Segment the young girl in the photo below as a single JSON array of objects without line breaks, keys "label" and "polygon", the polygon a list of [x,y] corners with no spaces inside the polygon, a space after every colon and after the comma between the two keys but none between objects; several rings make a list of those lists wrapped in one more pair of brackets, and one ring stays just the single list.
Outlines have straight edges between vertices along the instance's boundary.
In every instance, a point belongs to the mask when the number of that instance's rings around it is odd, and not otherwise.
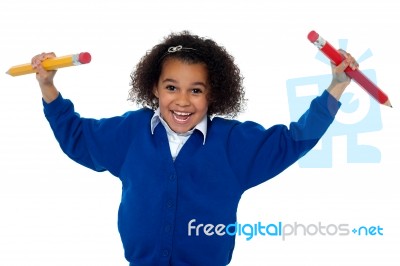
[{"label": "young girl", "polygon": [[315,145],[330,125],[340,105],[338,99],[350,81],[343,72],[346,67],[358,68],[357,62],[348,54],[344,52],[345,59],[341,65],[334,67],[332,83],[322,95],[314,99],[308,109],[298,122],[292,122],[289,127],[277,125],[267,129],[253,122],[242,122],[214,116],[234,116],[241,111],[244,100],[244,93],[241,74],[232,57],[212,40],[182,32],[168,36],[163,42],[155,46],[141,59],[131,77],[130,99],[144,106],[142,109],[128,112],[120,116],[99,120],[83,118],[76,113],[71,101],[63,98],[54,85],[53,80],[56,71],[45,71],[40,63],[45,59],[55,57],[54,53],[44,53],[36,56],[31,60],[43,95],[44,112],[63,151],[73,160],[96,171],[108,171],[122,180],[122,196],[118,217],[118,226],[127,259],[131,265],[226,265],[231,261],[235,237],[226,231],[226,225],[235,223],[237,207],[242,194],[247,190],[275,176],[299,159]]}]

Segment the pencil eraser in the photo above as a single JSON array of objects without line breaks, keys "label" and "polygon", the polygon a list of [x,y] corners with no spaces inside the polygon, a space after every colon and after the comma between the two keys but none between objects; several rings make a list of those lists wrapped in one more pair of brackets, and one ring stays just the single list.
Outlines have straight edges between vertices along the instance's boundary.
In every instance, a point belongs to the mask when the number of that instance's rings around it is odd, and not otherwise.
[{"label": "pencil eraser", "polygon": [[79,54],[79,61],[81,64],[85,64],[90,63],[91,59],[91,57],[90,53],[86,52],[83,52]]},{"label": "pencil eraser", "polygon": [[309,41],[313,43],[317,41],[319,37],[319,34],[314,31],[311,31],[308,35],[308,39],[311,40]]}]

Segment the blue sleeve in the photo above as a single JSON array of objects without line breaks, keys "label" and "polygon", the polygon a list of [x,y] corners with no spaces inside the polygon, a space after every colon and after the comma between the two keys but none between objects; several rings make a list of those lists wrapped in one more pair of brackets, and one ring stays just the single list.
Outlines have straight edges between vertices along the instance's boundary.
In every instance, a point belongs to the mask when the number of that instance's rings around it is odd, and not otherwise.
[{"label": "blue sleeve", "polygon": [[51,127],[56,138],[65,154],[78,163],[96,171],[103,171],[107,170],[114,175],[118,176],[130,144],[130,138],[125,137],[134,131],[135,122],[130,123],[126,121],[130,120],[129,112],[122,116],[96,120],[97,119],[82,118],[79,114],[74,111],[73,103],[69,100],[63,98],[60,93],[57,99],[48,104],[43,101],[45,115]]},{"label": "blue sleeve", "polygon": [[264,129],[261,125],[253,122],[249,122],[239,123],[231,129],[228,146],[231,150],[229,151],[231,163],[245,190],[261,183],[275,176],[295,162],[313,148],[326,131],[332,122],[341,104],[326,91],[322,95],[314,99],[311,103],[309,108],[300,118],[297,122],[290,123],[289,127],[282,125],[276,125],[268,129]]}]

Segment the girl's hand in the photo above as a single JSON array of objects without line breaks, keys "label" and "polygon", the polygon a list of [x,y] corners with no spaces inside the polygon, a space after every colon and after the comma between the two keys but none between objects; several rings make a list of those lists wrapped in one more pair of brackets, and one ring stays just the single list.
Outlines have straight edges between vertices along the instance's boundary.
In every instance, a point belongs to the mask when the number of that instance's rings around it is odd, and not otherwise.
[{"label": "girl's hand", "polygon": [[43,87],[50,86],[54,86],[53,81],[54,77],[56,73],[56,70],[50,71],[45,70],[42,65],[41,63],[45,60],[47,59],[56,57],[57,56],[53,53],[41,53],[41,54],[34,56],[31,61],[32,66],[36,71],[36,79],[38,80],[40,87],[45,86]]},{"label": "girl's hand", "polygon": [[348,67],[349,67],[353,70],[357,70],[359,65],[356,61],[351,55],[343,50],[339,50],[344,57],[344,59],[340,65],[336,66],[332,64],[331,63],[332,71],[332,80],[331,84],[328,88],[329,93],[333,96],[338,100],[343,93],[346,87],[350,84],[351,80],[351,78],[346,75],[344,71]]},{"label": "girl's hand", "polygon": [[344,57],[344,59],[342,63],[337,66],[331,64],[333,77],[332,82],[341,83],[347,83],[347,85],[350,83],[351,79],[345,74],[344,70],[348,67],[349,67],[354,70],[358,69],[359,64],[356,61],[351,55],[343,50],[339,50]]},{"label": "girl's hand", "polygon": [[49,103],[56,99],[58,97],[59,93],[57,89],[55,88],[53,80],[56,73],[56,70],[48,71],[43,68],[42,63],[45,60],[49,58],[53,58],[57,56],[53,53],[43,53],[33,57],[31,61],[32,66],[36,71],[36,79],[38,80],[40,88],[41,88],[42,96],[45,102]]}]

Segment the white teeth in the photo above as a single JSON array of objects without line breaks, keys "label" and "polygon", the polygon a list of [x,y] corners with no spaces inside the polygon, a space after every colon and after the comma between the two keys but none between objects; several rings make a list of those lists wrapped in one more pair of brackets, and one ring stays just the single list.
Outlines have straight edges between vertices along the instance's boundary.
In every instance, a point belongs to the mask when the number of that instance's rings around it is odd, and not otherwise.
[{"label": "white teeth", "polygon": [[189,120],[189,119],[192,114],[192,113],[181,112],[173,111],[173,116],[175,120],[176,121],[180,123],[184,123]]},{"label": "white teeth", "polygon": [[182,116],[187,116],[191,114],[192,113],[188,113],[178,112],[174,111],[175,114]]}]

